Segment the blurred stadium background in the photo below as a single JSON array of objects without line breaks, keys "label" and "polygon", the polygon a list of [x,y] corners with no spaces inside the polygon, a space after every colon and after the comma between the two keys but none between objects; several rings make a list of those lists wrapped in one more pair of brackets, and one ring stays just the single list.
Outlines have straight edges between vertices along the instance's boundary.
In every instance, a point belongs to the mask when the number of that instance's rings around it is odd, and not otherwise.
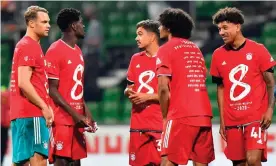
[{"label": "blurred stadium background", "polygon": [[[125,78],[129,60],[134,53],[139,51],[136,46],[135,38],[136,36],[136,23],[145,19],[156,19],[161,12],[167,7],[174,7],[181,8],[190,13],[195,20],[196,24],[196,28],[193,33],[192,41],[196,42],[200,47],[205,57],[206,63],[208,68],[210,67],[211,55],[214,50],[223,43],[218,34],[217,28],[212,23],[212,15],[220,8],[228,6],[241,8],[245,16],[245,24],[243,28],[243,32],[246,37],[255,40],[264,44],[276,60],[276,2],[262,1],[243,1],[239,2],[213,1],[169,1],[165,2],[151,1],[103,1],[91,2],[69,1],[27,1],[23,2],[7,1],[1,1],[1,87],[8,87],[11,64],[14,46],[17,42],[25,33],[25,24],[23,16],[24,10],[31,5],[38,5],[47,9],[51,20],[51,28],[49,37],[42,40],[41,44],[45,52],[50,44],[60,37],[60,33],[55,21],[56,16],[59,10],[66,7],[73,7],[78,9],[82,12],[85,24],[86,34],[86,38],[79,43],[82,49],[86,60],[85,85],[85,98],[94,116],[101,128],[97,134],[88,136],[90,158],[83,161],[85,166],[95,162],[100,166],[111,165],[128,165],[128,155],[127,150],[128,144],[128,127],[131,111],[131,104],[123,95],[123,91],[126,85]],[[211,79],[208,77],[207,85],[213,108],[214,118],[214,137],[217,158],[213,165],[225,165],[229,164],[223,155],[222,151],[224,144],[221,140],[218,134],[218,110],[216,102],[216,85],[211,84]],[[276,166],[276,125],[272,125],[268,139],[269,150],[269,161],[265,165]],[[10,154],[11,148],[9,148],[8,155],[4,165],[9,165],[11,158]]]}]

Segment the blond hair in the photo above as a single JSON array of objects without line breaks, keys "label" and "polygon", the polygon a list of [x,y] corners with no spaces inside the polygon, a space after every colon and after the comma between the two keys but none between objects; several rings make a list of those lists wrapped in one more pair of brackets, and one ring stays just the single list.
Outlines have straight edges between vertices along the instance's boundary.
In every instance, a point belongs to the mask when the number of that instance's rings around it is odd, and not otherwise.
[{"label": "blond hair", "polygon": [[30,6],[30,8],[29,6],[24,14],[25,21],[28,26],[28,22],[31,20],[32,20],[36,19],[38,11],[39,12],[43,12],[48,14],[48,11],[44,8],[37,6]]}]

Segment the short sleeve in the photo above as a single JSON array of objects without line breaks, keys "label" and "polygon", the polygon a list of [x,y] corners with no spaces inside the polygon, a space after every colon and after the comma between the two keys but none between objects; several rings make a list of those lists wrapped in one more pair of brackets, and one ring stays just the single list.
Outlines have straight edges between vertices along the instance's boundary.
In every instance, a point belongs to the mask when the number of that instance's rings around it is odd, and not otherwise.
[{"label": "short sleeve", "polygon": [[22,47],[24,48],[16,48],[15,50],[15,54],[17,54],[18,58],[18,66],[25,66],[36,67],[37,63],[36,65],[36,58],[40,57],[40,55],[36,55],[36,54],[40,54],[33,50],[36,50],[34,49],[29,49],[26,47]]},{"label": "short sleeve", "polygon": [[58,57],[59,57],[61,56],[57,54],[59,53],[53,49],[51,49],[47,51],[45,58],[47,62],[47,66],[46,68],[47,74],[49,79],[59,79],[60,67]]},{"label": "short sleeve", "polygon": [[210,75],[212,75],[212,76],[221,78],[221,76],[220,76],[217,63],[216,52],[214,52],[212,56],[211,64],[210,71]]},{"label": "short sleeve", "polygon": [[165,75],[168,76],[172,76],[172,70],[171,57],[168,51],[167,52],[164,48],[160,48],[157,53],[156,64],[156,70],[157,76]]},{"label": "short sleeve", "polygon": [[258,63],[259,61],[259,67],[262,72],[263,72],[269,69],[270,68],[274,67],[276,64],[276,62],[271,55],[267,49],[262,45],[258,48],[258,54],[259,58]]},{"label": "short sleeve", "polygon": [[133,62],[134,60],[134,56],[131,57],[133,58],[131,58],[127,73],[127,80],[132,83],[134,83],[134,79],[135,81],[134,77],[135,79],[134,66]]}]

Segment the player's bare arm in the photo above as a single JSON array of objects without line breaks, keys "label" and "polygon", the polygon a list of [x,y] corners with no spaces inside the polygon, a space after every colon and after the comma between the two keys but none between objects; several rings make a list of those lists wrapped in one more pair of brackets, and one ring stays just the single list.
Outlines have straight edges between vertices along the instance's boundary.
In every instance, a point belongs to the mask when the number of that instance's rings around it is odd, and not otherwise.
[{"label": "player's bare arm", "polygon": [[158,94],[152,94],[142,93],[138,93],[133,90],[134,84],[133,82],[128,81],[128,84],[124,92],[125,96],[127,96],[133,104],[137,104],[136,105],[145,103],[146,102],[152,102],[159,103],[159,101]]},{"label": "player's bare arm", "polygon": [[219,109],[220,115],[220,131],[219,131],[221,135],[221,136],[226,142],[226,136],[225,127],[223,115],[224,114],[223,109],[223,104],[224,92],[224,88],[223,84],[219,84],[218,86],[217,84],[217,101]]},{"label": "player's bare arm", "polygon": [[89,124],[91,122],[94,122],[94,119],[88,107],[84,101],[84,106],[85,114],[87,118],[89,120]]},{"label": "player's bare arm", "polygon": [[162,76],[162,75],[158,77],[158,91],[159,101],[161,108],[163,119],[166,120],[168,112],[170,96],[169,84],[170,80],[169,77],[165,76]]},{"label": "player's bare arm", "polygon": [[94,133],[98,130],[97,122],[95,121],[92,114],[91,113],[91,112],[85,102],[84,103],[84,107],[86,119],[87,120],[86,122],[89,126],[86,130],[86,131]]},{"label": "player's bare arm", "polygon": [[124,91],[125,96],[126,96],[130,99],[131,103],[136,104],[136,105],[144,103],[144,102],[154,100],[151,98],[154,98],[150,95],[145,95],[145,93],[138,93],[133,90],[134,84],[133,82],[128,81],[128,84],[125,90]]},{"label": "player's bare arm", "polygon": [[222,78],[217,76],[212,76],[212,82],[217,84],[217,100],[220,116],[220,128],[219,132],[222,138],[226,141],[225,122],[224,124],[224,109],[223,105],[224,99],[224,87]]},{"label": "player's bare arm", "polygon": [[57,79],[49,79],[49,93],[54,102],[64,110],[71,115],[74,120],[76,124],[80,125],[82,127],[86,127],[88,126],[86,122],[86,117],[75,112],[73,109],[65,100],[60,94],[58,90],[59,82],[59,80]]},{"label": "player's bare arm", "polygon": [[154,102],[159,103],[159,101],[158,94],[154,94],[140,93],[133,93],[135,94],[131,94],[129,97],[129,98],[133,104],[137,104],[136,105],[145,103],[146,102]]},{"label": "player's bare arm", "polygon": [[32,73],[33,71],[32,67],[28,66],[22,66],[18,67],[18,86],[22,91],[26,98],[35,105],[41,109],[43,114],[46,121],[47,126],[49,127],[52,125],[53,119],[53,113],[51,109],[43,100],[38,94],[35,89],[30,80],[31,80]]},{"label": "player's bare arm", "polygon": [[261,127],[264,129],[270,128],[269,127],[271,123],[273,114],[273,110],[275,105],[274,88],[275,84],[274,76],[272,72],[267,71],[263,73],[263,76],[266,84],[268,95],[268,108],[266,112],[263,116],[261,122]]},{"label": "player's bare arm", "polygon": [[[275,85],[274,92],[274,96],[276,99],[276,87]],[[276,103],[276,100],[275,101]]]}]

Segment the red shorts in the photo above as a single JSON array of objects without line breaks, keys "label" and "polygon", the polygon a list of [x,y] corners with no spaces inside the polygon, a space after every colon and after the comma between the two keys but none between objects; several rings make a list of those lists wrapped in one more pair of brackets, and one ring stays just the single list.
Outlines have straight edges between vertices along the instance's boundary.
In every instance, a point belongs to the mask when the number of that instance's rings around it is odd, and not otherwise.
[{"label": "red shorts", "polygon": [[83,134],[84,130],[83,128],[77,128],[73,126],[60,125],[56,125],[52,127],[52,135],[50,139],[49,158],[49,162],[52,163],[54,162],[54,156],[58,156],[65,157],[69,158],[73,160],[77,160],[88,157],[87,156],[87,151],[86,144],[85,135]]},{"label": "red shorts", "polygon": [[129,164],[132,166],[141,166],[146,165],[151,163],[155,165],[160,165],[161,163],[161,133],[156,133],[148,132],[144,133],[138,132],[131,132],[130,135],[129,155]]},{"label": "red shorts", "polygon": [[246,158],[246,151],[251,150],[263,149],[262,162],[267,161],[267,132],[261,129],[259,121],[248,125],[244,127],[239,128],[235,127],[226,127],[226,133],[227,145],[225,150],[225,154],[228,159],[233,160],[245,160]]},{"label": "red shorts", "polygon": [[210,127],[191,126],[184,123],[182,118],[174,120],[167,120],[164,132],[162,136],[162,156],[167,156],[168,160],[173,162],[177,164],[186,165],[188,162],[188,160],[193,160],[193,161],[205,164],[209,163],[215,159],[214,150],[212,131],[212,128]]}]

